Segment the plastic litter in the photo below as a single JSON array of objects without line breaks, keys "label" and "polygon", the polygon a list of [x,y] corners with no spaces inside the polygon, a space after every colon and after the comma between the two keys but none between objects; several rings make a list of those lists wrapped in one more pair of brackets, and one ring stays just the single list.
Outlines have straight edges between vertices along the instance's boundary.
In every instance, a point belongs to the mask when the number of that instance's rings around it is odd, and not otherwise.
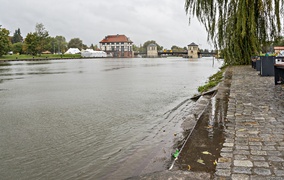
[{"label": "plastic litter", "polygon": [[179,154],[179,150],[178,149],[174,152],[173,157],[176,158],[177,158]]}]

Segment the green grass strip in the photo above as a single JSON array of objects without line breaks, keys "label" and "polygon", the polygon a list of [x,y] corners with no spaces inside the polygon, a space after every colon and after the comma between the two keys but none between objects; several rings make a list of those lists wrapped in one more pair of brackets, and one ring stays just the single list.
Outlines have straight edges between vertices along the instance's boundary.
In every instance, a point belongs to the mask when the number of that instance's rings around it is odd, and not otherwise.
[{"label": "green grass strip", "polygon": [[47,54],[37,55],[37,56],[21,54],[22,55],[14,54],[12,55],[5,55],[0,58],[0,62],[2,60],[17,60],[34,59],[45,59],[43,58],[50,59],[59,59],[63,58],[61,59],[74,58],[81,58],[81,55],[79,54],[61,54],[63,55],[57,54]]},{"label": "green grass strip", "polygon": [[205,85],[201,86],[198,87],[198,92],[202,93],[205,92],[219,84],[222,80],[224,71],[225,71],[225,68],[224,67],[222,68],[216,73],[209,77],[209,81],[207,81]]}]

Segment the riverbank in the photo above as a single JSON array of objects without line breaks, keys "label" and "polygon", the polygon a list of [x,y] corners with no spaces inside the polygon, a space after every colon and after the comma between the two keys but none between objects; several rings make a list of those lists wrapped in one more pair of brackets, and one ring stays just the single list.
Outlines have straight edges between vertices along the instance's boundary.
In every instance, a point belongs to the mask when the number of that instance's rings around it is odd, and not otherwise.
[{"label": "riverbank", "polygon": [[[208,132],[212,129],[219,127],[223,134],[215,134],[211,131],[211,136],[208,137],[200,135],[204,138],[196,138],[189,137],[172,170],[160,173],[159,172],[148,175],[132,178],[135,179],[235,179],[284,179],[284,135],[283,131],[284,127],[284,103],[283,99],[284,95],[284,87],[281,85],[274,86],[274,77],[264,77],[257,75],[260,74],[249,66],[236,66],[227,68],[228,75],[218,87],[218,93],[213,98],[220,104],[212,108],[213,103],[209,104],[205,109],[203,114],[199,120],[199,123],[206,122],[210,125],[204,123],[201,127],[207,126]],[[220,141],[213,141],[214,134]],[[218,112],[219,118],[214,115],[213,111]],[[200,134],[199,130],[195,130],[198,137]],[[214,144],[215,151],[210,149]],[[213,144],[208,146],[208,141]],[[214,125],[210,124],[213,119]]]},{"label": "riverbank", "polygon": [[220,156],[220,151],[225,140],[224,133],[226,112],[232,74],[232,73],[229,67],[224,74],[223,80],[214,88],[208,93],[202,94],[196,102],[191,114],[186,118],[182,124],[182,128],[184,129],[184,136],[185,138],[178,148],[180,152],[178,157],[173,162],[170,170],[162,172],[158,172],[148,175],[130,178],[131,179],[167,179],[171,178],[186,179],[212,179],[215,173],[217,161]]},{"label": "riverbank", "polygon": [[81,58],[81,55],[79,54],[45,54],[33,56],[34,55],[24,55],[14,54],[12,55],[5,55],[0,58],[0,62],[5,61],[25,61],[42,60],[49,60],[66,59],[76,59]]}]

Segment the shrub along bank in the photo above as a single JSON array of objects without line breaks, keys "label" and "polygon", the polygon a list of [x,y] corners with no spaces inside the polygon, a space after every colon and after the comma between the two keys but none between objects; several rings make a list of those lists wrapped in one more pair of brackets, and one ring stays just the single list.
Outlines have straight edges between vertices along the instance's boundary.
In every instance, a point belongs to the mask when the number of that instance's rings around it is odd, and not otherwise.
[{"label": "shrub along bank", "polygon": [[223,77],[223,74],[226,68],[224,67],[222,67],[218,72],[209,77],[209,79],[206,83],[205,85],[201,86],[198,87],[198,92],[202,93],[205,92],[214,87],[220,83]]}]

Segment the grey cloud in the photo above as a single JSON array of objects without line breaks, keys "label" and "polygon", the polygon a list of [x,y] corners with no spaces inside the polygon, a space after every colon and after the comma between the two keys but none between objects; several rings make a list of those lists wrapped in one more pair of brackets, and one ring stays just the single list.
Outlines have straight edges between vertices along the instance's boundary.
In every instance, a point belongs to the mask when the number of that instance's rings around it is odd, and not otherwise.
[{"label": "grey cloud", "polygon": [[193,42],[200,44],[202,49],[213,49],[207,42],[207,35],[204,28],[197,20],[193,20],[189,26],[188,19],[184,10],[184,0],[143,0],[86,0],[82,1],[68,0],[5,0],[0,7],[0,25],[13,33],[18,28],[20,28],[23,36],[30,32],[34,31],[36,23],[43,23],[51,36],[61,35],[65,36],[67,40],[78,37],[82,39],[84,43],[88,45],[93,44],[98,44],[106,35],[113,34],[124,34],[129,37],[137,45],[142,44],[146,41],[150,40],[154,40],[164,47],[169,49],[173,45],[184,47]]}]

